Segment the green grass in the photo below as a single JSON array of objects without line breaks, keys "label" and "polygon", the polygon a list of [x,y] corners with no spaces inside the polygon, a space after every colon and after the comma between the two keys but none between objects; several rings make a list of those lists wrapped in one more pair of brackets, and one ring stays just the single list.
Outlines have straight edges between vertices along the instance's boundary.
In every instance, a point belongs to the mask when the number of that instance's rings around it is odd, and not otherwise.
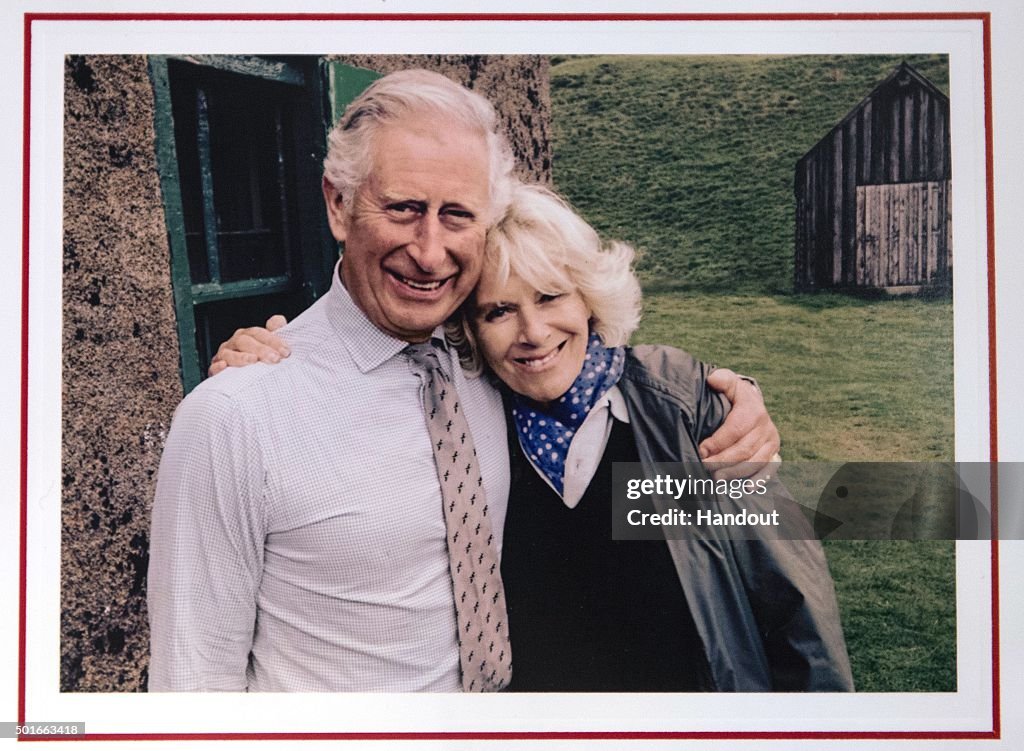
[{"label": "green grass", "polygon": [[857,691],[956,691],[956,678],[954,542],[950,541],[871,540],[867,541],[836,541],[826,545],[828,560],[835,582]]},{"label": "green grass", "polygon": [[674,344],[705,360],[757,376],[784,441],[784,458],[788,461],[813,460],[911,461],[950,460],[953,455],[953,400],[952,305],[949,300],[894,299],[870,302],[839,295],[778,296],[646,293],[644,321],[633,341]]},{"label": "green grass", "polygon": [[[552,108],[555,184],[603,235],[631,241],[643,253],[638,267],[645,289],[645,319],[633,341],[673,344],[709,361],[757,376],[781,435],[785,461],[920,461],[953,458],[952,303],[947,299],[867,299],[834,294],[792,295],[794,212],[792,185],[795,163],[905,58],[941,89],[949,91],[945,56],[777,56],[624,57],[605,56],[552,59]],[[951,691],[956,689],[955,562],[953,542],[829,541],[825,546],[837,591],[856,684],[860,691]]]},{"label": "green grass", "polygon": [[945,56],[608,56],[565,59],[551,67],[555,183],[600,232],[635,243],[644,253],[639,269],[647,284],[689,290],[787,292],[792,288],[794,221],[793,175],[796,162],[905,58],[943,91],[949,87]]}]

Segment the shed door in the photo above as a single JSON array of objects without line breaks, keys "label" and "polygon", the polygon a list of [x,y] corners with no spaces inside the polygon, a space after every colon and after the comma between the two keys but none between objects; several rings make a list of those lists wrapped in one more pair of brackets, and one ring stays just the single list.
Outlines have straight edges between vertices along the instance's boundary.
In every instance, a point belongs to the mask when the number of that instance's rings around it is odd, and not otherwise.
[{"label": "shed door", "polygon": [[856,251],[856,282],[857,286],[886,287],[939,284],[948,283],[952,262],[951,252],[950,181],[858,186],[856,190],[857,212]]}]

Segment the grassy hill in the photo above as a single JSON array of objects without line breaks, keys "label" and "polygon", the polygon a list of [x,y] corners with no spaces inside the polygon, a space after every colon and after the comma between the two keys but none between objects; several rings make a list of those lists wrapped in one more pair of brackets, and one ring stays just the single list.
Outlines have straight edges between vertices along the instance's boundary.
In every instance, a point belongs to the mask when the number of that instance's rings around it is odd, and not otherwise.
[{"label": "grassy hill", "polygon": [[946,56],[596,56],[552,59],[551,83],[555,184],[604,235],[634,242],[644,253],[638,266],[645,288],[645,319],[634,340],[675,344],[703,359],[758,375],[787,445],[786,458],[893,461],[951,459],[953,451],[952,305],[948,299],[866,300],[840,295],[792,295],[794,224],[793,172],[796,162],[905,59],[943,91],[949,91]]},{"label": "grassy hill", "polygon": [[794,226],[793,172],[795,163],[904,59],[941,89],[948,92],[948,69],[946,56],[743,56],[606,56],[552,59],[551,77],[555,183],[601,233],[635,243],[644,253],[639,269],[648,289],[778,293],[791,291]]}]

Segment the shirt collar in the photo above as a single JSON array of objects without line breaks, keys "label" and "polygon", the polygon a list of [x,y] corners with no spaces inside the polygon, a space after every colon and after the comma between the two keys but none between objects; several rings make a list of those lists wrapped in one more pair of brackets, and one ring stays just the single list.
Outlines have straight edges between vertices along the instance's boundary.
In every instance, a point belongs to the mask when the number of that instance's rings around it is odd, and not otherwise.
[{"label": "shirt collar", "polygon": [[625,400],[617,385],[609,389],[602,399],[602,402],[608,405],[611,415],[620,422],[628,424],[630,422],[626,405]]},{"label": "shirt collar", "polygon": [[[342,341],[359,370],[363,373],[371,371],[404,350],[408,343],[382,331],[368,319],[364,312],[358,307],[341,281],[339,260],[332,277],[332,284],[327,301],[327,316],[331,326]],[[444,326],[435,327],[431,337],[444,348],[447,347],[444,337]]]}]

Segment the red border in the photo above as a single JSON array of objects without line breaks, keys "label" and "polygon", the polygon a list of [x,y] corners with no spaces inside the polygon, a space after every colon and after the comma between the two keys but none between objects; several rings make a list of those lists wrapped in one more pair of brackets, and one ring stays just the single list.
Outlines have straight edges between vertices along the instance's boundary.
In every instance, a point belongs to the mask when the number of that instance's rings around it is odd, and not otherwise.
[{"label": "red border", "polygon": [[23,198],[22,219],[21,337],[20,432],[21,447],[19,489],[20,494],[19,571],[18,706],[16,715],[19,723],[25,723],[25,683],[27,590],[27,466],[28,462],[29,318],[30,178],[31,64],[31,21],[26,17],[24,32],[23,132],[22,194]]},{"label": "red border", "polygon": [[497,14],[390,14],[368,13],[339,14],[169,13],[24,13],[22,277],[20,478],[18,693],[17,722],[26,722],[27,505],[28,411],[29,271],[31,60],[32,24],[37,21],[499,21],[694,21],[981,21],[983,29],[983,44],[986,170],[989,378],[991,484],[994,526],[991,547],[992,689],[993,711],[991,731],[877,731],[675,732],[416,732],[395,733],[270,733],[88,734],[81,736],[20,736],[20,741],[247,740],[736,740],[883,740],[887,739],[932,740],[1000,739],[1001,733],[999,598],[999,544],[996,524],[998,480],[994,464],[998,461],[995,278],[995,251],[991,55],[991,14],[987,12],[951,12],[943,13],[831,13],[781,14],[692,13],[680,14]]},{"label": "red border", "polygon": [[908,13],[854,13],[754,14],[732,13],[565,13],[561,14],[523,13],[417,13],[395,14],[365,13],[333,14],[291,13],[138,13],[25,13],[26,22],[38,21],[557,21],[784,21],[890,21],[983,20],[986,26],[990,15],[986,12]]},{"label": "red border", "polygon": [[150,741],[227,740],[313,741],[336,740],[361,741],[384,741],[388,740],[421,741],[451,740],[455,741],[478,740],[704,740],[893,740],[991,740],[999,737],[986,731],[936,732],[925,731],[885,732],[860,731],[724,732],[638,732],[475,732],[317,733],[269,733],[125,734],[89,734],[77,736],[19,736],[20,741],[124,741],[145,740]]},{"label": "red border", "polygon": [[992,675],[993,733],[997,739],[1001,735],[1000,646],[998,487],[997,373],[995,242],[994,165],[992,98],[992,76],[990,19],[987,13],[983,23],[983,45],[986,191],[988,319],[989,371],[989,428],[990,494],[992,507],[991,560]]}]

